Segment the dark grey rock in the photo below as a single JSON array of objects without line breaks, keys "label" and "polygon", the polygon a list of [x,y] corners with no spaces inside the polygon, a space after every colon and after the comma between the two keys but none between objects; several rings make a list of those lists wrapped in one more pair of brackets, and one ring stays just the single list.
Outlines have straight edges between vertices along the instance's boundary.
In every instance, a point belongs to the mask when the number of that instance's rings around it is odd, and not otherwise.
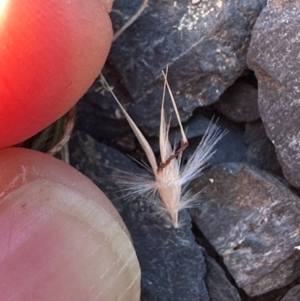
[{"label": "dark grey rock", "polygon": [[[207,162],[211,165],[214,165],[225,162],[246,162],[247,147],[244,141],[244,128],[238,124],[234,124],[222,117],[218,119],[214,118],[216,125],[223,131],[227,133],[218,143],[215,148],[216,152],[212,158]],[[185,151],[182,158],[186,159],[192,155],[199,144],[201,140],[200,136],[204,135],[199,132],[199,136],[189,139],[189,147]],[[198,123],[200,128],[200,124],[204,124],[203,123],[197,114],[194,114],[193,119],[193,123],[195,127]],[[189,120],[186,124],[186,128],[189,129]],[[197,118],[199,118],[199,122],[197,122]]]},{"label": "dark grey rock", "polygon": [[266,134],[263,124],[260,120],[255,122],[246,124],[245,127],[244,142],[248,145],[247,154],[246,152],[247,158],[246,162],[250,165],[254,165],[260,169],[265,170],[272,173],[283,177],[282,170],[277,158],[274,146]]},{"label": "dark grey rock", "polygon": [[238,124],[234,124],[229,122],[225,119],[219,119],[218,124],[222,129],[227,130],[227,133],[216,146],[216,152],[209,162],[212,165],[216,165],[225,162],[246,162],[246,157],[247,147],[243,139],[244,131],[243,127],[239,126]]},{"label": "dark grey rock", "polygon": [[98,99],[93,99],[95,96],[88,93],[84,97],[76,106],[77,111],[76,114],[76,129],[87,133],[99,141],[111,140],[116,139],[120,137],[125,136],[130,132],[130,128],[128,126],[128,122],[123,118],[117,118],[114,116],[113,107],[107,110],[98,108],[100,107],[96,103]]},{"label": "dark grey rock", "polygon": [[247,299],[244,300],[246,301],[282,301],[282,299],[286,293],[287,293],[291,286],[289,285],[279,289],[277,289],[273,291],[259,296],[253,297],[251,297]]},{"label": "dark grey rock", "polygon": [[235,122],[251,122],[256,120],[260,117],[259,115],[257,99],[258,99],[258,92],[256,88],[242,80],[237,80],[234,84],[227,89],[221,96],[219,101],[215,104],[215,108],[229,119]]},{"label": "dark grey rock", "polygon": [[[119,78],[130,99],[128,109],[138,126],[143,126],[150,134],[154,128],[158,129],[158,124],[163,85],[163,78],[161,72],[169,64],[168,78],[179,108],[183,121],[187,120],[192,114],[193,110],[200,105],[207,105],[216,102],[225,89],[233,83],[246,67],[245,61],[252,27],[258,15],[266,3],[266,0],[225,0],[221,2],[204,0],[194,5],[191,0],[174,1],[170,0],[149,1],[148,6],[140,18],[120,36],[113,45],[106,67],[115,72],[115,77]],[[112,18],[116,15],[116,21],[119,25],[121,15],[127,20],[132,14],[132,10],[128,11],[128,1],[115,2],[118,8]],[[130,7],[135,3],[137,11],[141,1],[133,0]],[[169,105],[167,111],[171,113],[172,109]],[[177,119],[172,118],[174,125]]]},{"label": "dark grey rock", "polygon": [[[132,133],[132,131],[114,98],[101,78],[98,78],[90,89],[77,104],[76,121],[75,127],[80,131],[86,132],[98,141],[110,141],[115,140],[120,141],[122,137],[126,137]],[[109,83],[110,86],[118,98],[124,105],[126,107],[125,103],[128,102],[128,93],[123,89],[119,79],[117,76],[106,68],[102,73],[105,78],[110,78]]]},{"label": "dark grey rock", "polygon": [[300,301],[300,285],[296,285],[298,286],[294,286],[284,297],[281,301]]},{"label": "dark grey rock", "polygon": [[198,179],[194,181],[191,187],[194,193],[202,191],[200,209],[192,209],[192,218],[204,235],[215,249],[218,254],[223,257],[224,263],[239,287],[243,289],[249,296],[257,296],[288,284],[300,276],[300,253],[293,248],[300,244],[300,199],[296,196],[281,182],[267,173],[245,165],[232,163],[216,166],[204,172]]},{"label": "dark grey rock", "polygon": [[209,256],[204,252],[207,270],[206,276],[205,277],[205,281],[210,299],[210,301],[240,301],[241,299],[236,289],[229,281],[226,277],[225,273],[219,265]]},{"label": "dark grey rock", "polygon": [[183,227],[179,229],[175,229],[166,224],[164,219],[157,216],[155,206],[148,201],[141,199],[131,199],[125,200],[122,192],[116,183],[115,177],[117,172],[116,168],[127,172],[144,173],[133,161],[115,150],[97,142],[84,133],[75,132],[70,141],[70,163],[97,184],[113,203],[120,213],[129,230],[135,247],[142,271],[142,294],[141,301],[209,301],[204,279],[206,271],[205,261],[201,247],[196,244],[191,228],[191,222],[187,212],[183,213],[181,218],[185,220]]},{"label": "dark grey rock", "polygon": [[249,67],[254,70],[258,79],[259,87],[259,94],[258,98],[260,114],[268,135],[275,146],[278,158],[286,178],[293,186],[300,188],[300,136],[299,132],[300,124],[300,61],[299,57],[300,41],[299,29],[300,27],[300,0],[278,0],[276,1],[269,1],[268,5],[262,12],[258,20],[252,33],[251,45],[248,54],[247,62]]}]

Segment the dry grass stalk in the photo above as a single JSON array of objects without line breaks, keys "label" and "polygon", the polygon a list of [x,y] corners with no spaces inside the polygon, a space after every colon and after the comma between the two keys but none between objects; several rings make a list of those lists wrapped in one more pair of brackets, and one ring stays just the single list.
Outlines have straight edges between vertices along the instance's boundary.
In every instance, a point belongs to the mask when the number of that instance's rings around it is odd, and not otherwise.
[{"label": "dry grass stalk", "polygon": [[[69,152],[67,150],[68,146],[67,146],[69,141],[74,127],[75,121],[76,107],[74,106],[67,114],[67,119],[65,124],[63,136],[60,139],[56,144],[56,145],[46,152],[49,153],[47,154],[54,155],[58,153],[62,150],[64,150],[65,153]],[[68,154],[67,156],[65,162],[69,163]]]},{"label": "dry grass stalk", "polygon": [[148,0],[144,0],[143,2],[136,13],[116,32],[113,37],[113,42],[118,39],[119,36],[130,26],[135,22],[144,10],[146,7],[148,3]]}]

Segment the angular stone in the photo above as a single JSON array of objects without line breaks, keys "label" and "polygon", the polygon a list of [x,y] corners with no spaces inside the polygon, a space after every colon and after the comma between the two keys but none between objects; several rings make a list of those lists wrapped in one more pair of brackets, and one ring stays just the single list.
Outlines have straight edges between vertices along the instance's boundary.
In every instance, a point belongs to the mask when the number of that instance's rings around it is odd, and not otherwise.
[{"label": "angular stone", "polygon": [[[94,99],[94,95],[87,93],[84,97],[76,106],[76,122],[75,127],[76,129],[87,133],[95,139],[99,141],[110,141],[117,138],[118,139],[123,136],[127,135],[132,132],[128,125],[128,122],[122,118],[116,118],[111,110],[100,109],[97,103],[100,100]],[[111,99],[113,105],[115,100]]]},{"label": "angular stone", "polygon": [[245,127],[244,142],[248,145],[246,162],[251,165],[254,165],[259,168],[277,175],[283,177],[282,170],[277,158],[274,146],[268,137],[266,133],[263,125],[260,119],[259,121],[254,122],[246,124]]},{"label": "angular stone", "polygon": [[273,0],[268,2],[268,6],[263,10],[255,25],[252,35],[250,48],[248,53],[247,62],[249,67],[254,70],[258,80],[259,86],[259,93],[258,98],[260,114],[264,124],[267,134],[275,146],[278,158],[286,178],[293,186],[300,188],[300,100],[300,58],[299,54],[300,44],[300,36],[299,32],[300,24],[300,0]]},{"label": "angular stone", "polygon": [[259,115],[257,97],[258,99],[258,92],[256,88],[249,84],[244,82],[241,80],[237,80],[234,84],[227,89],[221,96],[219,101],[215,104],[215,108],[229,119],[235,122],[251,122],[256,120],[260,117]]},{"label": "angular stone", "polygon": [[[252,27],[261,10],[266,5],[266,0],[227,0],[217,1],[203,0],[195,4],[190,0],[175,1],[171,0],[159,0],[155,1],[149,1],[148,6],[140,18],[121,35],[113,45],[108,61],[107,67],[115,72],[114,77],[119,79],[131,99],[128,110],[138,126],[142,126],[150,132],[152,128],[158,128],[159,113],[163,87],[163,79],[161,71],[169,65],[168,79],[178,104],[179,110],[183,121],[188,119],[196,107],[211,104],[216,102],[225,89],[233,83],[246,67],[245,63]],[[120,27],[120,16],[127,20],[133,14],[132,10],[128,11],[128,1],[120,0],[115,3],[115,11],[112,15]],[[130,7],[135,3],[137,11],[141,1],[133,0]],[[172,106],[169,104],[166,112],[173,112]],[[172,122],[176,123],[176,119],[172,118]]]},{"label": "angular stone", "polygon": [[209,256],[204,252],[206,263],[207,268],[207,272],[205,277],[205,281],[210,299],[210,301],[241,301],[240,295],[238,293],[236,289],[229,281],[226,277],[225,273],[219,265]]},{"label": "angular stone", "polygon": [[295,286],[290,290],[289,291],[284,297],[281,301],[300,301],[300,285],[297,285]]},{"label": "angular stone", "polygon": [[[244,142],[244,132],[243,128],[236,124],[229,122],[224,118],[221,117],[217,122],[217,126],[223,131],[227,131],[226,135],[218,143],[215,148],[216,152],[209,162],[210,165],[214,165],[226,162],[246,162],[246,157],[247,147]],[[187,158],[191,156],[201,140],[199,137],[193,139],[189,139],[189,147],[185,151],[183,155],[184,158]],[[187,129],[189,129],[188,124],[190,122],[187,122]]]},{"label": "angular stone", "polygon": [[196,180],[192,183],[191,187],[194,194],[202,190],[199,209],[192,209],[192,218],[204,235],[215,249],[218,254],[223,257],[224,263],[239,287],[243,289],[250,296],[260,295],[287,285],[300,276],[300,253],[293,248],[300,244],[300,199],[295,195],[280,181],[267,173],[243,164],[228,163],[216,166],[206,171]]}]

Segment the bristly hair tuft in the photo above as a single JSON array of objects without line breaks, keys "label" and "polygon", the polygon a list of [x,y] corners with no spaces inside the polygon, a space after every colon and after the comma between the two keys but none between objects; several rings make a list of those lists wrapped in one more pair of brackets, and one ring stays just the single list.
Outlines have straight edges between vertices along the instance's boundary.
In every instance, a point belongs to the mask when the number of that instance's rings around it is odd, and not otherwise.
[{"label": "bristly hair tuft", "polygon": [[[194,153],[188,160],[185,166],[181,166],[181,160],[182,154],[188,145],[188,141],[186,137],[172,92],[167,81],[167,75],[163,72],[165,83],[162,101],[159,140],[161,163],[157,164],[154,153],[146,139],[117,98],[103,76],[102,77],[108,88],[123,112],[129,124],[134,132],[148,159],[152,173],[152,179],[137,175],[127,174],[125,171],[120,179],[120,184],[126,187],[124,190],[128,195],[137,196],[142,196],[155,201],[159,198],[162,206],[159,210],[159,214],[168,214],[175,228],[179,227],[178,215],[179,211],[187,208],[194,207],[197,196],[192,196],[190,192],[186,189],[187,185],[201,173],[216,150],[214,150],[215,146],[226,133],[219,128],[212,119],[200,143]],[[178,148],[171,146],[169,139],[169,125],[165,122],[164,102],[166,90],[168,90],[174,109],[179,124],[182,142]]]}]

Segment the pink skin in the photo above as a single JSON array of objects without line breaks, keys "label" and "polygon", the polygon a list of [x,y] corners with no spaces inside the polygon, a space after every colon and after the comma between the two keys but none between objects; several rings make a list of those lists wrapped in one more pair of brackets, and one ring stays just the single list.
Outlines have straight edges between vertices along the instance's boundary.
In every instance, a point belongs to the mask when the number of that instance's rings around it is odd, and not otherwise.
[{"label": "pink skin", "polygon": [[115,300],[130,301],[139,301],[139,293],[140,271],[136,256],[127,231],[119,215],[104,194],[90,181],[71,167],[56,159],[44,154],[24,149],[13,148],[0,150],[0,170],[4,171],[0,175],[0,284],[1,300],[12,301],[102,301],[111,301]]},{"label": "pink skin", "polygon": [[1,11],[0,16],[0,108],[1,115],[0,122],[0,148],[14,145],[27,139],[55,121],[72,108],[92,84],[100,72],[107,57],[111,45],[113,32],[109,13],[113,0],[0,0]]}]

